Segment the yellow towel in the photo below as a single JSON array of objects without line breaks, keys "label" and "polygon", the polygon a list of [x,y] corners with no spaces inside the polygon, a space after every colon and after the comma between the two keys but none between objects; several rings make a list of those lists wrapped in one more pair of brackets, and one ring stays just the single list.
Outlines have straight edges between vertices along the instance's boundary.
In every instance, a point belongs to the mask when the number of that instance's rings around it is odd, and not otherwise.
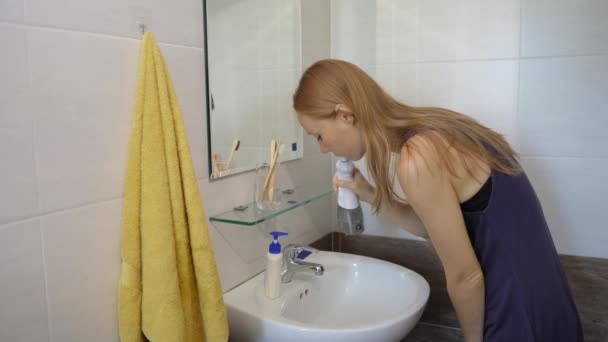
[{"label": "yellow towel", "polygon": [[144,341],[144,337],[151,342],[211,342],[228,340],[228,328],[223,297],[201,198],[191,159],[186,134],[176,96],[164,60],[152,34],[148,32],[143,39],[138,79],[136,102],[125,185],[122,237],[122,267],[119,288],[119,317],[120,335],[122,342]]}]

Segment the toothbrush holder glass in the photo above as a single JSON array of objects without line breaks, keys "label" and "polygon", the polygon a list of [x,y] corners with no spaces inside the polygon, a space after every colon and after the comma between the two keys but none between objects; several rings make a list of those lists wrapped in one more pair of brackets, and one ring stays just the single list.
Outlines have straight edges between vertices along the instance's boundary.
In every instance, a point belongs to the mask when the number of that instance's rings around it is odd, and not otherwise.
[{"label": "toothbrush holder glass", "polygon": [[214,162],[213,169],[212,178],[217,178],[225,176],[230,175],[232,170],[229,167],[228,161],[221,160],[219,161]]},{"label": "toothbrush holder glass", "polygon": [[[278,208],[281,203],[280,171],[281,167],[279,161],[276,162],[272,171],[269,163],[263,162],[257,165],[255,175],[255,189],[254,193],[256,206],[261,210],[273,210]],[[269,178],[269,173],[273,173]],[[264,191],[265,187],[266,183],[266,191]]]}]

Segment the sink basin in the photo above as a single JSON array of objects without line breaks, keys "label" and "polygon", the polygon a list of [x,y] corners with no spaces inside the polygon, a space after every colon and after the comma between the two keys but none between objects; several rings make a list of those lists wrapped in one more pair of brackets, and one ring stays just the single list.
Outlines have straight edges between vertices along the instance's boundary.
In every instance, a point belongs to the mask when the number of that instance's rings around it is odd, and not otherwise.
[{"label": "sink basin", "polygon": [[407,335],[419,320],[429,297],[429,285],[419,274],[398,265],[373,258],[343,253],[321,251],[308,256],[305,260],[323,265],[325,269],[324,275],[316,276],[312,273],[296,272],[291,283],[281,284],[281,297],[271,300],[264,296],[264,272],[225,293],[224,298],[229,322],[231,342],[252,341],[276,342],[293,341],[368,342],[399,341]]}]

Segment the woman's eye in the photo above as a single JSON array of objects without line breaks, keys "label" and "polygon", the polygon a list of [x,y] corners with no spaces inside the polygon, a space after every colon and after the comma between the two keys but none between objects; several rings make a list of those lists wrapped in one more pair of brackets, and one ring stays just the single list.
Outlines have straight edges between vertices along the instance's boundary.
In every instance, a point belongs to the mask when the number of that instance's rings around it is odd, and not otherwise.
[{"label": "woman's eye", "polygon": [[321,141],[322,139],[321,135],[318,135],[317,137],[317,141]]}]

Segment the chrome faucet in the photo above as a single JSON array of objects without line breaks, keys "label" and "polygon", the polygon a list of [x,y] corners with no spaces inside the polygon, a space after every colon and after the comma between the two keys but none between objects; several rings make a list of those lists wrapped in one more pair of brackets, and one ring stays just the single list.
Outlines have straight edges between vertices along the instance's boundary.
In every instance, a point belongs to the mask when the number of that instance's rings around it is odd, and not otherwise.
[{"label": "chrome faucet", "polygon": [[320,264],[308,262],[298,258],[299,253],[306,250],[312,252],[319,252],[316,249],[306,246],[295,244],[288,244],[283,250],[283,263],[281,277],[282,283],[290,283],[296,271],[312,271],[316,275],[323,275],[324,271],[324,267]]}]

